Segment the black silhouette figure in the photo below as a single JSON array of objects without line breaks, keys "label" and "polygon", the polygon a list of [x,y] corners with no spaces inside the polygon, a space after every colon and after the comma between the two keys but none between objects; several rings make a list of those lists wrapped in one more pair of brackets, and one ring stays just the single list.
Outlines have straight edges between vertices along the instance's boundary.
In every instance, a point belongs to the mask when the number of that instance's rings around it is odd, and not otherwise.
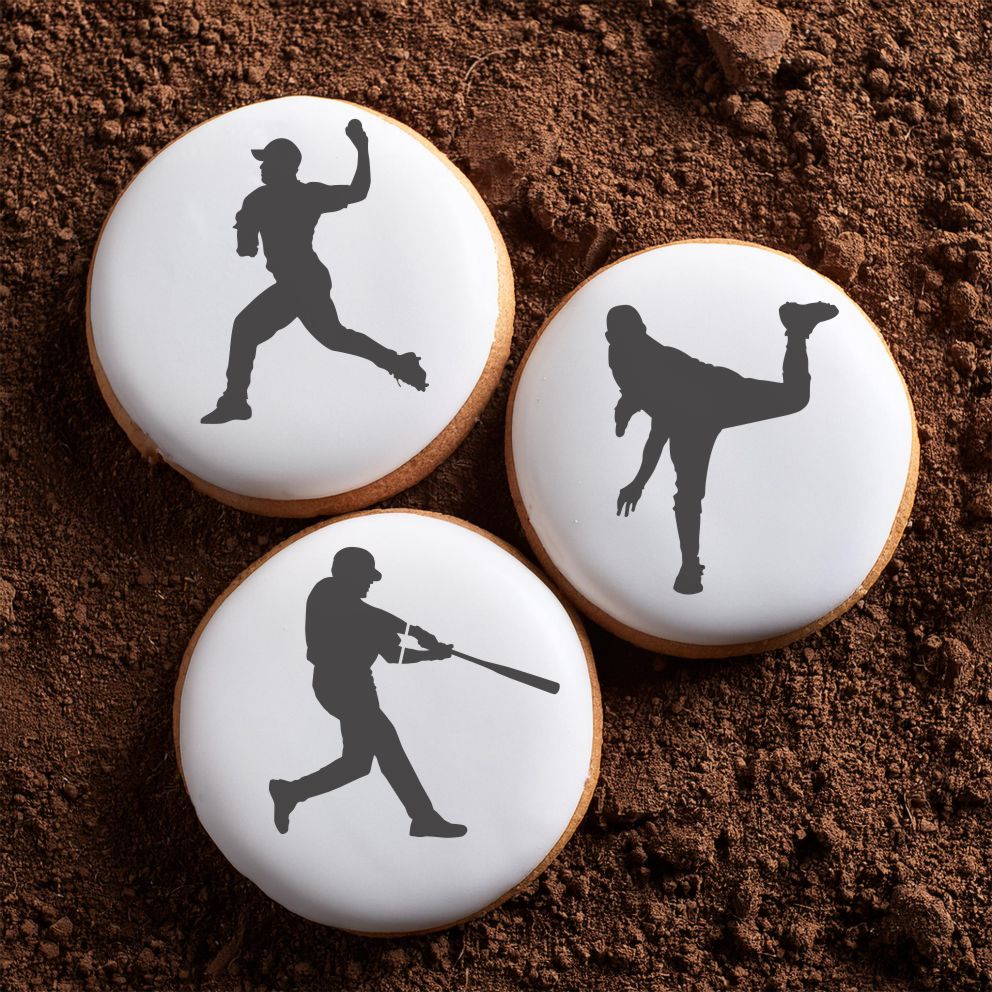
[{"label": "black silhouette figure", "polygon": [[338,211],[367,198],[371,181],[367,137],[359,121],[351,120],[344,130],[358,152],[357,168],[349,186],[300,182],[296,176],[303,157],[295,144],[286,138],[273,139],[262,149],[252,149],[252,155],[261,162],[262,185],[247,196],[236,216],[237,251],[240,256],[255,257],[261,237],[267,267],[276,280],[236,316],[232,330],[226,389],[214,409],[200,422],[210,424],[249,419],[253,413],[246,399],[257,348],[298,317],[312,336],[328,349],[364,358],[420,392],[427,388],[426,375],[415,353],[397,354],[366,335],[343,326],[330,296],[331,280],[329,272],[313,250],[312,239],[321,214]]},{"label": "black silhouette figure", "polygon": [[778,309],[787,339],[781,382],[745,378],[730,369],[707,364],[650,337],[635,307],[625,305],[613,307],[607,316],[610,367],[622,394],[615,410],[616,435],[623,436],[633,415],[642,410],[651,417],[651,428],[636,477],[619,491],[616,513],[628,516],[635,509],[668,441],[676,478],[674,510],[683,563],[674,584],[674,591],[685,594],[701,593],[703,565],[699,561],[700,518],[710,457],[716,438],[722,429],[795,414],[809,404],[810,380],[806,342],[816,324],[836,317],[838,309],[825,301],[801,305],[790,301]]},{"label": "black silhouette figure", "polygon": [[466,826],[448,822],[436,812],[404,750],[394,726],[380,708],[371,668],[379,655],[390,663],[410,663],[452,657],[452,645],[441,644],[431,635],[417,627],[408,630],[427,650],[401,650],[400,634],[407,630],[407,623],[363,601],[373,583],[382,578],[369,551],[354,547],[339,550],[332,561],[332,576],[317,583],[309,595],[306,611],[307,658],[314,665],[313,688],[316,697],[325,710],[341,722],[342,755],[321,769],[294,781],[272,779],[269,784],[277,830],[287,833],[290,814],[298,804],[369,775],[374,758],[411,819],[410,835],[452,838],[466,834]]}]

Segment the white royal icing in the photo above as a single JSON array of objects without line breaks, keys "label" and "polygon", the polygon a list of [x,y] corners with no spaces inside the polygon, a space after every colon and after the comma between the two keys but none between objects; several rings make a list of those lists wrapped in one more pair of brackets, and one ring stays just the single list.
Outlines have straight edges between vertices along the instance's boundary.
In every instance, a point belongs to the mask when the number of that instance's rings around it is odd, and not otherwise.
[{"label": "white royal icing", "polygon": [[[394,510],[335,521],[289,544],[244,580],[219,606],[196,643],[181,692],[179,742],[184,778],[202,825],[232,864],[284,907],[320,923],[366,932],[407,932],[443,926],[487,907],[527,877],[558,843],[584,793],[594,753],[594,697],[585,653],[569,614],[543,580],[486,536],[441,518]],[[457,838],[410,837],[410,820],[375,762],[367,776],[296,806],[285,835],[275,830],[269,779],[296,779],[341,755],[340,725],[315,699],[304,625],[306,601],[315,584],[330,574],[331,558],[343,547],[365,548],[384,578],[373,584],[366,600],[476,657],[536,674],[561,684],[557,695],[538,690],[458,659],[399,664],[377,660],[372,669],[380,701],[438,813],[469,828]]]},{"label": "white royal icing", "polygon": [[[366,486],[402,466],[439,435],[475,389],[493,344],[498,310],[497,250],[485,217],[454,169],[421,141],[391,121],[344,102],[310,97],[290,97],[243,107],[195,127],[148,163],[117,203],[103,232],[93,266],[90,313],[96,351],[113,391],[128,415],[154,442],[168,460],[209,483],[241,495],[276,500],[319,498]],[[259,165],[250,152],[278,137],[291,139],[301,150],[300,181],[350,184],[356,167],[356,150],[344,132],[353,117],[361,121],[369,141],[371,184],[367,198],[319,219],[312,246],[333,280],[331,295],[343,326],[364,332],[395,352],[420,355],[430,385],[424,393],[403,385],[366,360],[325,349],[295,320],[259,347],[249,394],[252,419],[221,424],[200,424],[224,389],[232,322],[240,310],[274,282],[261,249],[253,259],[236,255],[235,217],[247,195],[260,186]]]},{"label": "white royal icing", "polygon": [[[521,371],[511,419],[513,464],[523,508],[552,563],[583,597],[615,620],[648,636],[697,645],[744,644],[793,632],[829,613],[845,601],[868,576],[887,541],[907,484],[915,428],[902,379],[879,335],[856,305],[835,285],[792,258],[753,246],[717,243],[682,243],[649,250],[604,269],[574,294],[547,325]],[[634,415],[624,437],[616,437],[613,410],[621,394],[608,363],[607,312],[622,303],[638,309],[649,335],[706,363],[730,368],[745,377],[781,381],[786,340],[777,309],[785,301],[831,303],[840,312],[814,329],[807,343],[811,386],[808,406],[794,414],[720,431],[711,457],[702,508],[699,558],[705,566],[702,593],[682,595],[672,588],[682,560],[673,506],[675,475],[668,444],[633,514],[617,516],[618,492],[636,475],[651,422],[644,412]]]}]

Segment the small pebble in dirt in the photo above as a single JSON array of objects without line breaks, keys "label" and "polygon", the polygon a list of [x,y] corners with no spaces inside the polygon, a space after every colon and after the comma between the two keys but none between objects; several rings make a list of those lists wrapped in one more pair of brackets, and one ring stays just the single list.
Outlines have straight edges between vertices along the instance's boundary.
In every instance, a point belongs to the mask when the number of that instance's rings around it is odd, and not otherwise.
[{"label": "small pebble in dirt", "polygon": [[912,101],[903,106],[902,115],[904,119],[911,124],[919,124],[925,119],[925,111],[923,105],[917,101]]},{"label": "small pebble in dirt", "polygon": [[104,142],[109,144],[119,140],[122,134],[122,127],[119,120],[111,119],[103,121],[99,126],[98,131],[100,139]]},{"label": "small pebble in dirt", "polygon": [[779,11],[748,0],[703,0],[692,9],[692,16],[697,28],[704,33],[729,83],[736,87],[745,87],[771,77],[779,67],[785,45],[791,30],[790,21]]},{"label": "small pebble in dirt", "polygon": [[919,884],[904,884],[896,887],[893,892],[885,928],[885,935],[891,943],[910,942],[925,959],[936,961],[947,953],[955,928],[954,922],[943,902]]},{"label": "small pebble in dirt", "polygon": [[948,297],[948,305],[952,315],[959,320],[966,320],[972,317],[977,311],[981,302],[979,293],[975,286],[965,280],[960,280],[951,287]]},{"label": "small pebble in dirt", "polygon": [[945,684],[949,687],[960,689],[964,688],[971,680],[974,670],[974,662],[971,649],[962,641],[953,637],[947,637],[942,643],[938,653],[944,673]]},{"label": "small pebble in dirt", "polygon": [[152,972],[157,962],[156,954],[150,948],[144,947],[135,959],[134,966],[136,971],[140,974],[147,974]]},{"label": "small pebble in dirt", "polygon": [[72,934],[74,929],[72,921],[67,917],[63,916],[52,923],[48,930],[48,934],[60,943],[64,943],[68,941]]},{"label": "small pebble in dirt", "polygon": [[754,100],[743,106],[736,119],[741,129],[747,133],[762,136],[771,136],[774,132],[774,128],[771,110],[765,102]]},{"label": "small pebble in dirt", "polygon": [[798,954],[808,954],[814,947],[820,936],[820,928],[815,921],[797,913],[784,928],[782,933],[783,943]]},{"label": "small pebble in dirt", "polygon": [[948,353],[951,364],[961,375],[969,375],[976,370],[978,354],[975,344],[969,341],[956,340],[949,346]]},{"label": "small pebble in dirt", "polygon": [[888,73],[883,69],[876,67],[869,72],[866,78],[866,85],[868,90],[875,96],[881,98],[885,97],[888,93],[890,85],[890,78]]},{"label": "small pebble in dirt", "polygon": [[847,284],[853,281],[865,259],[865,241],[857,232],[844,232],[832,238],[825,243],[823,257],[820,269],[823,274],[841,284]]}]

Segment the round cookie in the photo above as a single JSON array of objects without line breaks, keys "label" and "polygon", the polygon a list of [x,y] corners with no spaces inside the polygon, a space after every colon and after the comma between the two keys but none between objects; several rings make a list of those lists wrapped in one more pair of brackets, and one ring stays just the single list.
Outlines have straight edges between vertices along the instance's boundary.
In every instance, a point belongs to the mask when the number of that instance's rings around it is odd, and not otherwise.
[{"label": "round cookie", "polygon": [[588,641],[575,614],[513,549],[472,525],[440,514],[380,509],[320,523],[272,551],[238,577],[211,607],[186,650],[176,691],[174,733],[180,769],[200,821],[227,859],[278,903],[311,920],[360,933],[386,935],[431,931],[473,917],[507,898],[545,868],[572,834],[589,803],[598,773],[602,722],[598,686]]},{"label": "round cookie", "polygon": [[497,384],[509,352],[514,304],[510,260],[491,214],[464,175],[427,140],[393,119],[343,101],[297,95],[242,107],[194,127],[150,160],[120,196],[103,225],[91,267],[86,301],[89,350],[99,385],[115,417],[144,456],[169,462],[202,491],[237,508],[273,515],[306,516],[359,509],[416,483],[448,456],[467,434]]},{"label": "round cookie", "polygon": [[785,253],[733,240],[675,242],[630,255],[594,274],[557,306],[532,343],[513,382],[507,418],[506,455],[512,493],[531,546],[558,584],[587,615],[621,637],[652,650],[689,657],[726,657],[776,648],[821,628],[862,598],[891,556],[910,516],[918,472],[919,450],[912,402],[882,336],[861,309],[835,284]]}]

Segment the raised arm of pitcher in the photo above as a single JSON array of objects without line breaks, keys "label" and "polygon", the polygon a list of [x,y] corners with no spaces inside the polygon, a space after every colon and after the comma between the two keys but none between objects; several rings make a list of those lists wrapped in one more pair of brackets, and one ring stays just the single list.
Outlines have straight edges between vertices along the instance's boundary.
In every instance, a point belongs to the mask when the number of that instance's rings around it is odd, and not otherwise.
[{"label": "raised arm of pitcher", "polygon": [[353,204],[365,199],[369,193],[371,179],[370,172],[370,163],[368,151],[368,138],[359,120],[353,119],[348,124],[345,129],[346,134],[355,146],[358,154],[358,159],[355,174],[347,190],[348,201]]},{"label": "raised arm of pitcher", "polygon": [[641,465],[634,479],[626,486],[621,489],[617,501],[617,514],[627,516],[634,511],[646,484],[655,470],[665,445],[668,440],[668,432],[652,418],[652,426],[643,450]]}]

